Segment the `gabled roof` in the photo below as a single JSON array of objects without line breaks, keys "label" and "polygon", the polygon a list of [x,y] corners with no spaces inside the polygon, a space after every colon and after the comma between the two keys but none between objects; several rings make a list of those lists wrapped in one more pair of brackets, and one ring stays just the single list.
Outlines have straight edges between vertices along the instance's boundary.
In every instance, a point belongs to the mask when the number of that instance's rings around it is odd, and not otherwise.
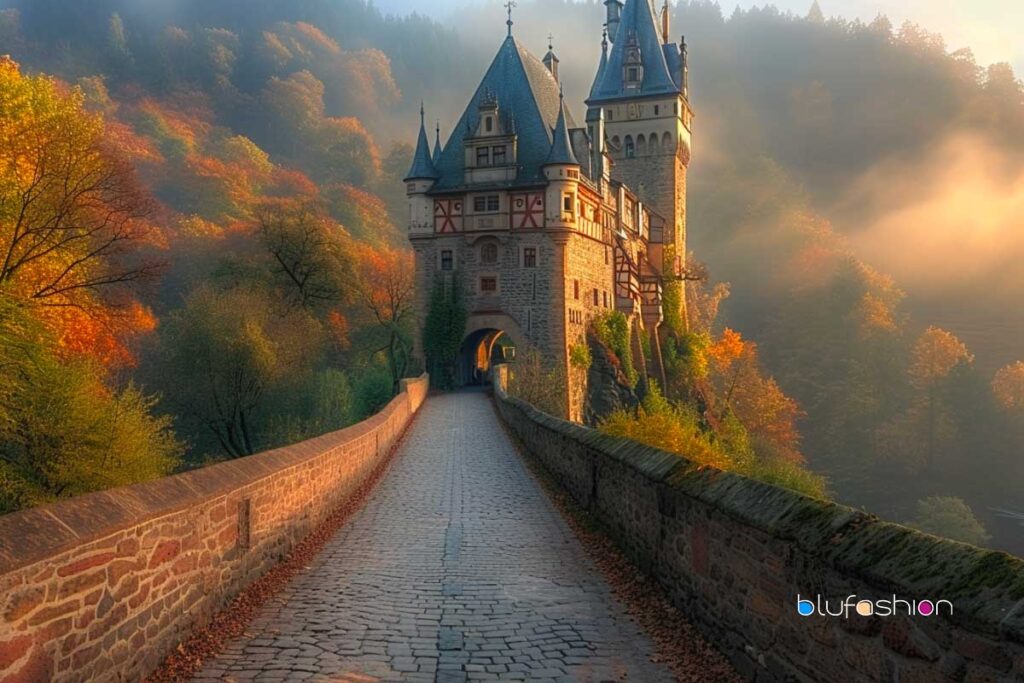
[{"label": "gabled roof", "polygon": [[[444,147],[437,168],[440,177],[432,191],[456,188],[464,185],[464,142],[475,131],[479,115],[479,106],[485,97],[496,97],[502,118],[510,129],[513,124],[517,135],[517,161],[519,168],[516,183],[544,182],[542,168],[552,147],[552,131],[557,126],[560,110],[559,85],[543,63],[519,44],[512,35],[504,41]],[[566,125],[570,128],[575,126],[571,113],[566,111]]]},{"label": "gabled roof", "polygon": [[545,165],[580,165],[574,152],[566,121],[564,99],[560,103],[558,119],[553,134],[553,141]]},{"label": "gabled roof", "polygon": [[406,176],[405,181],[420,179],[435,179],[439,176],[431,157],[430,147],[425,129],[424,112],[421,105],[421,123],[417,145],[411,167]]},{"label": "gabled roof", "polygon": [[[655,16],[650,0],[626,0],[613,46],[600,81],[588,102],[595,102],[630,97],[678,93],[681,89],[667,62]],[[623,65],[626,47],[634,34],[640,50],[644,73],[643,81],[639,91],[626,91],[623,81]]]}]

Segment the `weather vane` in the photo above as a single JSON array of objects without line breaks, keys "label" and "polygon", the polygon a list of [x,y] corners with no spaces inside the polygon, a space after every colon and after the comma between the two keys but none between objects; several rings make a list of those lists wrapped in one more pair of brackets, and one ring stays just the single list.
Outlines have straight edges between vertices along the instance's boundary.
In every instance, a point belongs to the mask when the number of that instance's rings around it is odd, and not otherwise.
[{"label": "weather vane", "polygon": [[554,37],[552,33],[549,32],[548,36],[548,46],[549,50],[553,50],[553,41]]},{"label": "weather vane", "polygon": [[509,0],[504,6],[507,10],[508,17],[507,21],[508,31],[508,35],[511,36],[513,23],[512,18],[512,13],[513,9],[517,7],[517,3],[513,0]]}]

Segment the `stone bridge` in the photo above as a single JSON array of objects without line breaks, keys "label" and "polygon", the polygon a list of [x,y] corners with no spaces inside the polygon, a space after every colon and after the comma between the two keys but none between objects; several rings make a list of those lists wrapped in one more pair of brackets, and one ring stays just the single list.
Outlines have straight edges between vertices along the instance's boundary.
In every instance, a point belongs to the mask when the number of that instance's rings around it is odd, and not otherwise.
[{"label": "stone bridge", "polygon": [[[199,670],[197,680],[431,681],[504,680],[659,681],[673,678],[657,661],[651,641],[630,619],[562,516],[524,465],[510,433],[669,596],[728,658],[741,678],[762,681],[1024,681],[1024,563],[1007,556],[929,537],[852,510],[728,474],[694,467],[683,459],[551,418],[504,394],[463,393],[426,397],[426,378],[410,381],[382,413],[359,425],[295,446],[153,482],[0,517],[0,681],[132,681],[147,677],[176,646],[354,495],[397,451],[370,497],[291,584],[260,608],[245,632]],[[801,617],[795,609],[797,596],[951,600],[954,615]]]}]

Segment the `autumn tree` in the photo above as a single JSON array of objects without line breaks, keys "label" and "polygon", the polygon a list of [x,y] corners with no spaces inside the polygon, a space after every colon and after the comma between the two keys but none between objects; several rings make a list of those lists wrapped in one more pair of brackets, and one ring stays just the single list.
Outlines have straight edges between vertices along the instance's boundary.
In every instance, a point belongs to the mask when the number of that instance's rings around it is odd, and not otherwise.
[{"label": "autumn tree", "polygon": [[1024,412],[1024,362],[1020,361],[1002,368],[997,372],[992,382],[992,390],[1000,406],[1007,411]]},{"label": "autumn tree", "polygon": [[966,346],[950,332],[936,327],[929,327],[917,340],[912,350],[911,365],[908,372],[913,386],[918,390],[921,402],[920,407],[924,412],[926,448],[925,461],[926,468],[930,468],[934,463],[937,437],[938,423],[942,416],[941,411],[939,388],[942,381],[949,377],[953,370],[962,363],[968,364],[974,361]]},{"label": "autumn tree", "polygon": [[169,315],[161,335],[162,357],[159,370],[166,398],[170,405],[209,435],[225,455],[233,458],[253,454],[263,446],[261,438],[267,427],[262,421],[267,396],[275,386],[311,366],[322,348],[322,327],[306,310],[297,308],[282,312],[274,297],[259,288],[238,286],[226,291],[202,288],[191,294],[184,308]]},{"label": "autumn tree", "polygon": [[129,287],[153,277],[158,266],[139,258],[140,248],[152,243],[158,235],[147,219],[152,205],[138,185],[129,163],[112,152],[104,137],[104,125],[101,116],[85,111],[81,89],[63,94],[52,80],[43,76],[23,76],[14,62],[0,59],[0,243],[0,289],[48,310],[41,313],[56,328],[91,317],[102,322],[96,332],[115,338],[132,332],[132,315],[118,316],[119,308],[131,303]]},{"label": "autumn tree", "polygon": [[340,305],[353,295],[351,291],[359,287],[347,283],[354,264],[348,245],[340,228],[326,219],[311,205],[269,204],[260,210],[258,219],[262,245],[271,258],[274,280],[285,293],[285,298],[290,304],[311,309]]},{"label": "autumn tree", "polygon": [[0,292],[0,514],[55,499],[154,479],[172,473],[184,449],[172,430],[170,417],[153,415],[156,398],[144,394],[132,384],[117,389],[105,386],[93,361],[82,358],[65,359],[55,356],[52,334],[32,317],[30,307]]},{"label": "autumn tree", "polygon": [[411,252],[383,248],[377,249],[362,247],[355,254],[357,270],[355,285],[356,300],[363,313],[378,330],[379,345],[377,351],[383,354],[391,373],[393,389],[397,389],[398,382],[409,370],[412,359],[413,341],[412,336],[415,269]]}]

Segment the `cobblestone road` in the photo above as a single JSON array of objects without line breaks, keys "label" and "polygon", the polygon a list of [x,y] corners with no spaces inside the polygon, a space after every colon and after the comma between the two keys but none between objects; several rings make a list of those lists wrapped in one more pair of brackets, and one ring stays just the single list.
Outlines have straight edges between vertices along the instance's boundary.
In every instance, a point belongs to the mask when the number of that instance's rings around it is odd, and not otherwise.
[{"label": "cobblestone road", "polygon": [[465,393],[432,397],[425,405],[386,476],[363,509],[330,541],[313,564],[272,602],[265,605],[242,639],[231,644],[221,656],[208,663],[197,680],[428,681],[505,680],[556,681],[669,681],[668,672],[650,663],[652,645],[629,620],[559,513],[523,465],[484,394]]}]

